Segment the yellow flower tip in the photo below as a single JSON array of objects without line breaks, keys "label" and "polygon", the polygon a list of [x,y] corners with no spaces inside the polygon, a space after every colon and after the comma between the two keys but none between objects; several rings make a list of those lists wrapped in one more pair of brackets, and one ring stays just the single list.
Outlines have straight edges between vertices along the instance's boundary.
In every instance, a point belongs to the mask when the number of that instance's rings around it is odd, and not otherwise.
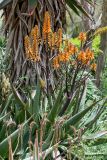
[{"label": "yellow flower tip", "polygon": [[85,32],[81,32],[78,37],[78,39],[82,42],[86,41],[86,37],[87,39],[86,34]]},{"label": "yellow flower tip", "polygon": [[94,64],[91,64],[91,69],[92,71],[96,71],[97,67],[96,63],[92,63]]}]

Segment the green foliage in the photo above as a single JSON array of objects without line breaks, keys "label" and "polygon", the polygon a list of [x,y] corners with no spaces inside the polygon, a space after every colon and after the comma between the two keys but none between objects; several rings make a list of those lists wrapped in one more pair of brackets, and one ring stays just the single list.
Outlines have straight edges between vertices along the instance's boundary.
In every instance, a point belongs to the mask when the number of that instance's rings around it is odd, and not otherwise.
[{"label": "green foliage", "polygon": [[101,84],[100,89],[102,89],[103,94],[106,95],[107,95],[107,88],[106,90],[107,86],[107,58],[106,61],[105,65],[104,70],[101,77]]},{"label": "green foliage", "polygon": [[[23,88],[19,86],[17,88],[13,86],[11,87],[12,93],[6,98],[1,100],[0,105],[1,114],[0,117],[0,156],[4,159],[8,158],[8,155],[12,155],[14,159],[29,159],[32,157],[38,160],[38,157],[46,159],[54,159],[53,153],[62,154],[66,157],[70,156],[72,158],[81,157],[81,159],[88,157],[87,152],[90,143],[89,139],[89,135],[91,135],[90,130],[97,134],[93,128],[103,111],[106,105],[105,100],[107,98],[103,99],[101,92],[97,89],[93,82],[94,80],[92,76],[86,70],[79,68],[71,67],[68,63],[68,68],[64,64],[63,66],[61,74],[59,74],[59,78],[56,81],[56,77],[54,77],[55,85],[53,90],[48,94],[46,88],[46,82],[44,82],[38,73],[36,86],[26,86]],[[80,48],[80,43],[75,39],[70,40]],[[97,47],[99,41],[96,43],[94,47]],[[87,150],[86,149],[85,145],[87,145]],[[95,139],[99,139],[99,135],[98,137]],[[68,91],[69,97],[67,94]],[[94,138],[91,139],[94,141]],[[41,84],[44,83],[44,85]]]},{"label": "green foliage", "polygon": [[98,55],[99,55],[101,51],[100,50],[100,35],[96,36],[95,37],[93,40],[92,47],[94,51],[96,57],[98,57]]},{"label": "green foliage", "polygon": [[6,41],[4,37],[0,37],[0,75],[1,73],[1,72],[5,71],[6,67],[7,67],[5,61],[6,63],[6,58],[4,57],[6,57],[5,53]]},{"label": "green foliage", "polygon": [[[36,160],[44,159],[48,160],[57,158],[52,154],[54,153],[62,158],[64,155],[66,159],[88,159],[92,159],[96,156],[97,159],[102,160],[101,159],[106,159],[106,153],[104,149],[99,150],[103,143],[106,148],[105,140],[106,141],[107,128],[104,126],[100,128],[99,126],[101,122],[105,121],[105,117],[106,113],[104,111],[106,107],[106,98],[103,98],[101,93],[95,86],[93,77],[89,73],[83,69],[78,69],[67,64],[62,66],[63,68],[59,72],[55,71],[56,75],[52,84],[54,87],[48,94],[45,84],[42,87],[41,82],[42,77],[38,73],[37,77],[36,86],[31,87],[31,86],[20,87],[20,85],[17,87],[12,86],[11,89],[12,90],[11,94],[0,101],[0,112],[1,110],[0,119],[0,158],[7,159],[11,160],[12,158],[8,159],[10,155],[14,159],[22,159],[29,160],[32,158]],[[79,10],[80,10],[89,17],[82,7],[75,1],[68,1],[71,8],[79,15]],[[95,37],[92,47],[97,58],[99,51],[100,36]],[[74,44],[80,48],[80,42],[75,38],[71,40]],[[2,68],[3,73],[6,69],[3,56],[1,56]],[[30,6],[32,10],[32,4],[36,5],[36,1],[31,0]],[[0,41],[1,48],[5,48],[4,42]],[[99,158],[97,154],[99,155],[98,150],[102,152]],[[89,4],[92,1],[88,0]],[[7,3],[11,3],[8,0]],[[100,141],[102,143],[99,146]],[[103,132],[98,132],[100,130]]]},{"label": "green foliage", "polygon": [[[92,121],[94,117],[98,116],[97,108],[102,109],[98,107],[98,104],[105,106],[104,101],[100,102],[93,102],[95,98],[87,99],[91,102],[87,104],[86,96],[85,97],[85,109],[80,110],[72,116],[75,108],[72,108],[69,113],[61,116],[59,116],[60,110],[63,105],[63,101],[65,101],[65,97],[63,95],[63,90],[58,87],[56,92],[57,94],[53,100],[52,97],[48,98],[43,96],[43,92],[39,82],[38,86],[35,91],[35,95],[29,97],[28,92],[24,93],[25,101],[20,94],[18,90],[13,87],[12,86],[13,94],[9,96],[7,102],[2,102],[1,110],[0,123],[0,155],[4,158],[8,157],[8,152],[10,152],[8,145],[9,145],[9,139],[11,136],[12,144],[12,150],[14,153],[14,160],[16,157],[20,157],[26,158],[27,153],[31,157],[31,151],[35,153],[36,158],[42,154],[46,156],[43,157],[47,160],[50,155],[52,160],[52,153],[55,152],[55,149],[60,152],[64,152],[65,155],[71,154],[71,158],[74,154],[78,158],[81,151],[81,156],[85,157],[85,152],[82,152],[81,149],[83,150],[82,139],[80,140],[79,134],[82,128],[86,130],[93,126],[87,127],[86,123],[88,120],[88,123]],[[70,148],[75,146],[80,152],[77,153],[75,149],[70,152]],[[71,102],[75,106],[78,99],[74,98]],[[86,95],[89,91],[90,89],[89,86],[86,90]],[[52,100],[52,106],[50,106],[49,98]],[[81,136],[84,135],[84,132],[81,132]],[[32,95],[31,90],[29,90],[30,95]],[[90,118],[90,114],[95,116]],[[41,150],[36,152],[36,149],[40,149]],[[96,94],[93,90],[92,94]],[[95,99],[99,101],[99,97]],[[30,150],[26,150],[28,146]],[[67,153],[65,148],[69,151]],[[92,89],[94,84],[91,85]],[[39,99],[38,103],[36,99]],[[59,134],[57,136],[57,130]],[[29,144],[29,140],[30,142],[32,145]],[[41,92],[41,94],[37,93]],[[72,141],[72,143],[69,142]],[[77,144],[78,141],[78,146]]]}]

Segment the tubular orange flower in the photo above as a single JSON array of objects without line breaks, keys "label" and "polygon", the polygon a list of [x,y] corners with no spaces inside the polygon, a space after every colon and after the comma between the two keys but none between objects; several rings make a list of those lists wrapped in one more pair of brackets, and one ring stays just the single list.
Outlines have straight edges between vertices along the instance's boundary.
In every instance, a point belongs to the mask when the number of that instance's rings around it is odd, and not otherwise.
[{"label": "tubular orange flower", "polygon": [[36,60],[38,58],[36,58],[38,54],[39,50],[38,52],[39,48],[38,50],[39,40],[39,30],[37,25],[35,25],[35,26],[31,31],[31,40],[32,46],[31,44],[33,55],[34,53],[35,59],[34,57],[32,58]]},{"label": "tubular orange flower", "polygon": [[34,55],[31,47],[29,45],[28,51],[29,57],[32,61],[33,60],[35,59],[35,55]]},{"label": "tubular orange flower", "polygon": [[48,11],[46,12],[45,13],[43,27],[43,32],[46,33],[50,33],[51,31],[51,19],[49,14]]},{"label": "tubular orange flower", "polygon": [[79,40],[83,42],[86,41],[86,33],[85,32],[81,32],[78,37]]},{"label": "tubular orange flower", "polygon": [[28,52],[30,44],[30,41],[28,36],[25,36],[24,42],[25,52],[26,53],[26,57],[29,58],[29,52]]},{"label": "tubular orange flower", "polygon": [[71,51],[71,55],[73,52],[74,54],[78,52],[78,48],[75,46],[73,46]]},{"label": "tubular orange flower", "polygon": [[65,47],[64,52],[62,55],[62,58],[63,62],[66,62],[70,60],[70,56],[71,56],[67,47],[66,49]]},{"label": "tubular orange flower", "polygon": [[64,55],[64,62],[66,62],[70,60],[70,56],[69,52],[65,52]]},{"label": "tubular orange flower", "polygon": [[91,66],[91,70],[96,71],[97,66],[96,63],[93,63]]},{"label": "tubular orange flower", "polygon": [[81,51],[78,55],[77,59],[83,63],[84,65],[86,61],[86,53],[83,51]]},{"label": "tubular orange flower", "polygon": [[58,58],[59,58],[59,62],[63,62],[64,60],[64,55],[61,51],[61,53],[59,53]]},{"label": "tubular orange flower", "polygon": [[[39,51],[38,44],[38,39],[39,33],[38,32],[38,28],[36,25],[35,28],[33,28],[31,32],[31,36],[30,39],[28,35],[27,37],[26,35],[24,43],[25,47],[26,56],[27,58],[36,62],[36,61],[40,61]],[[31,44],[32,42],[32,46]]]},{"label": "tubular orange flower", "polygon": [[78,52],[78,48],[71,43],[70,43],[66,41],[65,43],[66,43],[65,47],[66,49],[69,53],[69,55],[72,55]]},{"label": "tubular orange flower", "polygon": [[48,40],[48,36],[51,32],[51,19],[49,14],[48,11],[46,12],[45,13],[43,27],[43,32],[42,30],[43,38],[43,39],[45,43],[47,38]]},{"label": "tubular orange flower", "polygon": [[36,42],[36,39],[38,43],[39,41],[40,36],[39,33],[39,29],[37,25],[35,25],[34,30],[34,39]]},{"label": "tubular orange flower", "polygon": [[74,54],[74,45],[71,43],[69,43],[68,48],[69,54],[72,55]]},{"label": "tubular orange flower", "polygon": [[94,59],[94,54],[88,47],[85,52],[86,52],[86,57],[87,61],[90,61]]}]

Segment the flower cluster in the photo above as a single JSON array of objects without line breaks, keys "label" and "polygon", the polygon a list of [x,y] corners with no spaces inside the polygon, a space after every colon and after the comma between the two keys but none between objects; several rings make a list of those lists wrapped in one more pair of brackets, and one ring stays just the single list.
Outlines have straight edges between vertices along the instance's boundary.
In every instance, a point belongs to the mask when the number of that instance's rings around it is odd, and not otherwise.
[{"label": "flower cluster", "polygon": [[58,48],[60,48],[62,43],[62,28],[59,28],[57,32],[53,32],[51,28],[52,28],[51,25],[51,19],[48,11],[45,13],[43,25],[42,35],[43,39],[42,37],[44,44],[48,45],[46,44],[48,44],[51,50],[53,50],[57,47]]},{"label": "flower cluster", "polygon": [[32,29],[31,34],[29,37],[28,34],[25,38],[24,42],[26,55],[27,59],[29,59],[35,61],[35,62],[40,60],[39,52],[39,48],[40,38],[38,26],[37,25]]},{"label": "flower cluster", "polygon": [[92,61],[94,58],[94,53],[88,48],[84,51],[80,51],[77,57],[78,61],[82,62],[84,64],[89,64],[91,60]]},{"label": "flower cluster", "polygon": [[[70,64],[74,64],[78,65],[79,64],[84,67],[85,66],[90,66],[91,69],[95,71],[96,69],[96,65],[94,62],[94,53],[88,48],[84,50],[81,45],[80,48],[78,48],[69,41],[67,38],[67,40],[63,40],[63,37],[62,28],[60,28],[56,31],[54,32],[52,31],[50,14],[49,13],[47,10],[44,17],[44,19],[41,37],[40,36],[39,30],[37,24],[31,31],[31,32],[30,36],[26,36],[25,39],[25,45],[26,57],[36,62],[39,61],[40,61],[39,48],[39,47],[41,44],[45,46],[43,47],[46,47],[46,52],[47,50],[50,52],[49,57],[50,58],[52,59],[52,63],[55,70],[56,69],[60,68],[62,64],[68,63]],[[87,36],[85,32],[81,32],[78,37],[78,41],[79,39],[82,45],[86,40],[87,38]],[[42,42],[44,43],[41,43]]]},{"label": "flower cluster", "polygon": [[52,28],[51,25],[51,20],[48,10],[45,14],[44,19],[42,31],[42,37],[40,37],[40,35],[39,30],[37,24],[31,31],[31,32],[30,36],[27,35],[24,40],[25,50],[27,59],[29,59],[35,61],[35,62],[40,61],[39,48],[40,45],[43,40],[44,46],[45,44],[47,48],[48,47],[51,51],[54,51],[57,47],[57,49],[61,48],[62,42],[62,28],[59,28],[57,32],[53,32],[51,28]]},{"label": "flower cluster", "polygon": [[73,56],[78,52],[78,48],[71,43],[69,43],[66,39],[65,44],[65,46],[63,51],[61,51],[58,55],[54,57],[53,61],[53,65],[55,69],[60,67],[60,64],[63,63],[69,62],[71,60],[71,56]]},{"label": "flower cluster", "polygon": [[[79,64],[84,67],[84,66],[87,67],[85,66],[90,66],[90,69],[96,71],[96,65],[94,61],[94,54],[92,50],[90,50],[90,48],[85,49],[87,50],[77,48],[77,47],[70,42],[66,41],[65,42],[65,46],[63,52],[61,52],[56,56],[54,57],[53,62],[54,69],[58,69],[61,65],[61,64],[66,62],[70,62],[70,64]],[[85,37],[85,33],[81,32],[83,33],[80,33],[79,37],[79,41],[80,39],[82,43],[84,41],[86,36]],[[81,36],[81,40],[80,38]]]},{"label": "flower cluster", "polygon": [[85,32],[81,32],[78,37],[78,39],[82,42],[86,41],[86,37],[87,39],[86,34]]},{"label": "flower cluster", "polygon": [[43,27],[42,34],[44,42],[46,43],[46,40],[50,41],[51,25],[51,21],[50,16],[48,12],[48,11],[45,13]]},{"label": "flower cluster", "polygon": [[91,69],[94,71],[96,71],[96,67],[97,67],[96,63],[92,63],[91,65]]}]

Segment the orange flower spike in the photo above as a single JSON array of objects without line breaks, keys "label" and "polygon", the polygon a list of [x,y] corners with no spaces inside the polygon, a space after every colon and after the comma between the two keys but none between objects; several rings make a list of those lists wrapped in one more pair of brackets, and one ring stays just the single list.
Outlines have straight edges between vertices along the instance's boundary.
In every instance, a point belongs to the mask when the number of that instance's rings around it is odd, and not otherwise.
[{"label": "orange flower spike", "polygon": [[29,46],[28,50],[29,54],[29,57],[31,60],[34,59],[34,54],[31,47]]},{"label": "orange flower spike", "polygon": [[59,62],[63,62],[64,58],[63,54],[64,55],[61,51],[61,53],[59,53],[58,58],[59,58]]},{"label": "orange flower spike", "polygon": [[69,61],[71,55],[69,51],[69,49],[68,40],[65,41],[65,46],[63,56],[63,61],[65,62]]},{"label": "orange flower spike", "polygon": [[30,41],[28,35],[27,37],[26,35],[24,40],[25,52],[28,59],[29,57],[29,52],[28,49],[29,51]]},{"label": "orange flower spike", "polygon": [[94,59],[94,54],[88,47],[86,50],[86,56],[87,60],[89,60],[90,61]]},{"label": "orange flower spike", "polygon": [[87,48],[85,52],[86,54],[86,58],[87,64],[90,60],[90,54],[91,52],[89,48]]},{"label": "orange flower spike", "polygon": [[40,38],[38,25],[35,25],[34,30],[34,40],[38,40],[36,41],[39,42],[39,36]]},{"label": "orange flower spike", "polygon": [[71,44],[70,42],[68,47],[70,52],[71,49],[72,51],[73,46],[72,42]]},{"label": "orange flower spike", "polygon": [[70,55],[74,54],[73,50],[74,46],[71,42],[68,47],[68,50]]},{"label": "orange flower spike", "polygon": [[34,29],[36,37],[38,38],[39,36],[39,30],[38,25],[35,25]]},{"label": "orange flower spike", "polygon": [[47,38],[48,40],[48,37],[51,32],[51,19],[49,14],[48,11],[46,12],[45,13],[43,27],[43,32],[42,30],[43,38],[43,39],[45,43]]},{"label": "orange flower spike", "polygon": [[70,57],[70,55],[68,51],[66,50],[68,49],[65,49],[63,55],[62,56],[63,62],[65,62],[69,61]]},{"label": "orange flower spike", "polygon": [[86,37],[87,39],[86,34],[85,32],[81,32],[78,37],[78,39],[82,42],[86,41]]},{"label": "orange flower spike", "polygon": [[38,50],[39,40],[39,30],[37,25],[31,30],[31,34],[32,44],[32,49],[35,55],[36,53],[37,55]]},{"label": "orange flower spike", "polygon": [[73,46],[72,49],[72,53],[77,53],[78,52],[78,48],[75,46]]},{"label": "orange flower spike", "polygon": [[78,55],[77,59],[83,63],[83,64],[86,63],[86,53],[83,51],[81,51]]},{"label": "orange flower spike", "polygon": [[96,71],[97,66],[96,63],[93,63],[91,66],[91,70]]},{"label": "orange flower spike", "polygon": [[66,52],[65,55],[65,61],[69,61],[70,60],[70,56],[69,52]]},{"label": "orange flower spike", "polygon": [[45,12],[45,13],[43,27],[43,33],[50,33],[51,31],[51,19],[48,11]]},{"label": "orange flower spike", "polygon": [[48,12],[46,12],[47,24],[47,33],[50,33],[51,31],[51,20],[50,16]]}]

